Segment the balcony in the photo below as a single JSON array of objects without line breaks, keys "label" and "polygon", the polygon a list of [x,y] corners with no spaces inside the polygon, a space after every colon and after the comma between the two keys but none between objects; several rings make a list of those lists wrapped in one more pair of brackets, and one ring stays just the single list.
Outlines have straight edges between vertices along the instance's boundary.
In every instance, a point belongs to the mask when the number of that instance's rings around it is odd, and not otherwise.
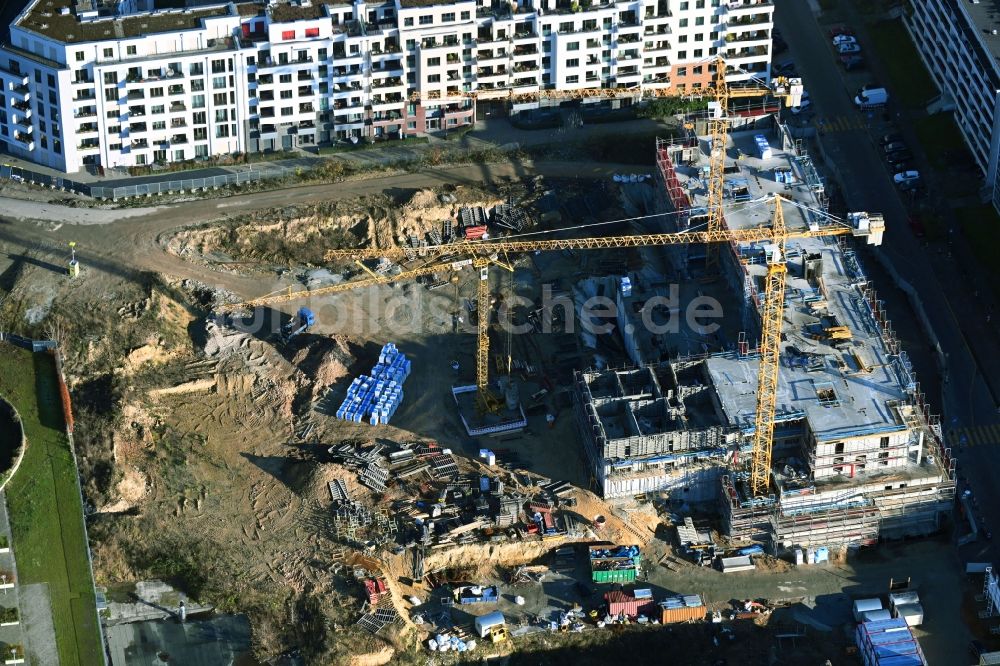
[{"label": "balcony", "polygon": [[139,106],[133,106],[128,108],[128,113],[130,117],[141,117],[146,115],[145,107]]},{"label": "balcony", "polygon": [[171,120],[170,127],[175,129],[178,128],[186,128],[187,124],[186,120],[182,118],[176,118]]},{"label": "balcony", "polygon": [[726,55],[727,60],[730,59],[736,59],[753,58],[768,55],[768,48],[765,46],[756,46],[737,50],[735,49],[729,50]]},{"label": "balcony", "polygon": [[313,76],[311,70],[300,70],[297,75],[297,81],[313,81]]},{"label": "balcony", "polygon": [[396,95],[394,96],[388,96],[380,98],[378,97],[373,97],[371,101],[371,106],[373,110],[404,103],[404,98],[400,95]]},{"label": "balcony", "polygon": [[398,77],[391,77],[372,81],[371,85],[372,89],[389,88],[399,87],[405,85],[404,81]]},{"label": "balcony", "polygon": [[183,95],[186,93],[185,89],[183,85],[170,85],[168,88],[168,95]]},{"label": "balcony", "polygon": [[77,133],[80,134],[90,134],[97,133],[99,130],[97,123],[85,123],[78,128]]},{"label": "balcony", "polygon": [[130,101],[145,100],[145,94],[143,90],[132,90],[128,92],[127,99]]},{"label": "balcony", "polygon": [[533,45],[529,46],[515,47],[513,53],[513,57],[534,56],[538,56],[538,49]]},{"label": "balcony", "polygon": [[298,88],[297,93],[299,97],[312,96],[315,92],[311,86],[302,86]]},{"label": "balcony", "polygon": [[95,100],[96,98],[95,92],[91,89],[85,90],[78,91],[77,95],[72,98],[73,102],[77,102]]},{"label": "balcony", "polygon": [[477,60],[480,62],[494,60],[507,60],[510,55],[506,52],[502,52],[490,50],[480,50],[477,56]]},{"label": "balcony", "polygon": [[298,110],[299,113],[314,113],[316,108],[310,103],[308,104],[300,104]]},{"label": "balcony", "polygon": [[171,136],[169,141],[171,145],[181,145],[189,143],[188,135],[180,134]]},{"label": "balcony", "polygon": [[24,116],[18,116],[16,120],[14,121],[16,125],[23,127],[30,131],[33,127],[31,122],[29,118]]},{"label": "balcony", "polygon": [[763,13],[744,16],[732,17],[728,18],[727,23],[730,29],[734,26],[743,26],[768,24],[772,23],[772,14],[768,13]]},{"label": "balcony", "polygon": [[263,102],[269,102],[274,101],[274,91],[261,91],[259,99]]},{"label": "balcony", "polygon": [[618,36],[617,41],[620,44],[637,43],[640,41],[640,37],[638,33],[626,33]]},{"label": "balcony", "polygon": [[514,34],[514,41],[515,43],[538,39],[538,34],[532,31],[519,31]]},{"label": "balcony", "polygon": [[98,140],[94,139],[88,139],[78,145],[78,151],[91,151],[100,149],[100,145]]},{"label": "balcony", "polygon": [[94,84],[94,80],[91,78],[83,77],[79,77],[72,80],[72,85],[87,84]]},{"label": "balcony", "polygon": [[186,104],[182,102],[172,102],[170,105],[169,110],[171,113],[180,112],[185,112],[187,109]]},{"label": "balcony", "polygon": [[[16,101],[12,103],[12,107],[22,112],[27,113],[31,113],[31,105],[24,101]],[[96,112],[93,113],[96,115]]]},{"label": "balcony", "polygon": [[663,41],[665,42],[646,42],[644,50],[647,54],[652,53],[663,51],[667,51],[671,50],[671,43]]},{"label": "balcony", "polygon": [[133,140],[129,146],[133,149],[144,149],[149,147],[148,141],[145,139],[140,139],[136,140]]},{"label": "balcony", "polygon": [[137,123],[131,123],[129,127],[130,134],[139,134],[147,132],[147,124],[144,122],[139,122]]},{"label": "balcony", "polygon": [[263,118],[275,118],[275,112],[272,107],[265,107],[260,109],[260,116]]},{"label": "balcony", "polygon": [[315,121],[302,121],[298,124],[297,128],[300,132],[303,131],[311,131],[315,129]]},{"label": "balcony", "polygon": [[539,67],[537,63],[520,63],[514,66],[513,71],[517,73],[537,71]]}]

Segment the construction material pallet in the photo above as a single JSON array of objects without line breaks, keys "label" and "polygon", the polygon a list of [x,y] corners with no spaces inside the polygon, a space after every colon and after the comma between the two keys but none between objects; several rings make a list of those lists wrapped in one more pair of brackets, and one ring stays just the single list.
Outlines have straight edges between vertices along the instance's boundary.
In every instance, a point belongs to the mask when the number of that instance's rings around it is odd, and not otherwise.
[{"label": "construction material pallet", "polygon": [[335,479],[327,483],[330,492],[332,501],[346,501],[350,499],[345,485],[343,481],[339,479]]}]

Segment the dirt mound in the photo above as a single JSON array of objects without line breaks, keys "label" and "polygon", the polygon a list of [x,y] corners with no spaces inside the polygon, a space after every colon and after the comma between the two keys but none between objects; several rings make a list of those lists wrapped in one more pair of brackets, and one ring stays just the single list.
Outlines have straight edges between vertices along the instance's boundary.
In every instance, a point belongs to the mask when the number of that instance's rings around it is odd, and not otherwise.
[{"label": "dirt mound", "polygon": [[381,650],[363,654],[358,654],[351,656],[348,662],[348,666],[381,666],[390,662],[396,651],[392,647],[384,646]]},{"label": "dirt mound", "polygon": [[348,375],[350,366],[354,363],[355,358],[349,346],[347,337],[342,336],[322,336],[298,350],[292,359],[292,363],[310,380],[314,382],[316,391],[322,390]]}]

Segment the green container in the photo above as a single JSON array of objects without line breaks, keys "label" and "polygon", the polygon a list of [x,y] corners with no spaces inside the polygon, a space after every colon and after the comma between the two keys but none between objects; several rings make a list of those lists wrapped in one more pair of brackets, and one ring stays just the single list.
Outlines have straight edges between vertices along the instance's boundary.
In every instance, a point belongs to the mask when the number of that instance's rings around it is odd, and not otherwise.
[{"label": "green container", "polygon": [[636,580],[636,568],[623,569],[602,571],[592,571],[592,580],[596,583],[630,583]]}]

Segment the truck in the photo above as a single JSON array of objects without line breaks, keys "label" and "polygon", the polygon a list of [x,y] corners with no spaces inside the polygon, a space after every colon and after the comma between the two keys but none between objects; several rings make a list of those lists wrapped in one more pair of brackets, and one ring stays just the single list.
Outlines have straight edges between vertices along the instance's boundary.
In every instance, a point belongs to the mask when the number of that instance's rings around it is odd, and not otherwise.
[{"label": "truck", "polygon": [[301,307],[294,317],[281,328],[281,337],[283,342],[287,343],[296,336],[306,331],[315,324],[315,315],[312,310],[306,307]]},{"label": "truck", "polygon": [[889,97],[886,88],[877,87],[875,88],[860,89],[855,97],[854,101],[857,107],[862,110],[883,107],[887,102]]}]

